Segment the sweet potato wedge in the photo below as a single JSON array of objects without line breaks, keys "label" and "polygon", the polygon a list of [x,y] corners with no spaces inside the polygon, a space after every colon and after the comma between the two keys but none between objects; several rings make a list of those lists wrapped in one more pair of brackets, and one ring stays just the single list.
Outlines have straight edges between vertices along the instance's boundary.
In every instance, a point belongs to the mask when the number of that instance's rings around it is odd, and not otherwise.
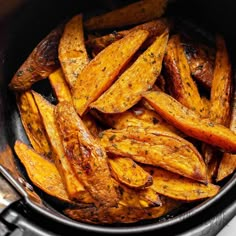
[{"label": "sweet potato wedge", "polygon": [[217,48],[216,55],[214,73],[212,83],[210,98],[211,105],[210,114],[211,119],[215,122],[223,125],[228,126],[230,119],[230,108],[232,93],[232,69],[228,53],[225,42],[223,37],[217,34],[216,41]]},{"label": "sweet potato wedge", "polygon": [[58,58],[58,45],[63,31],[64,25],[60,25],[53,30],[38,44],[16,72],[11,81],[9,85],[9,88],[15,91],[19,91],[26,90],[30,89],[33,84],[38,81],[47,78],[49,74],[56,70],[60,66]]},{"label": "sweet potato wedge", "polygon": [[89,203],[93,202],[93,200],[89,194],[85,189],[78,179],[71,166],[69,158],[64,150],[56,124],[54,113],[55,106],[51,104],[46,100],[39,94],[33,90],[33,95],[40,112],[49,140],[51,144],[54,158],[56,166],[60,174],[64,184],[69,197],[72,200],[76,200]]},{"label": "sweet potato wedge", "polygon": [[67,193],[65,189],[60,175],[57,169],[53,163],[46,160],[44,156],[42,156],[33,149],[17,139],[14,146],[14,149],[18,157],[24,166],[29,177],[33,184],[48,194],[57,198],[64,201],[70,201]]},{"label": "sweet potato wedge", "polygon": [[66,24],[59,44],[58,53],[59,60],[67,82],[70,88],[72,88],[79,75],[84,67],[88,64],[89,60],[85,45],[84,38],[83,25],[83,21],[82,14],[79,14],[72,17]]},{"label": "sweet potato wedge", "polygon": [[201,85],[205,88],[209,90],[211,89],[214,67],[214,59],[215,53],[213,48],[211,48],[204,44],[197,42],[198,43],[187,40],[184,40],[184,50],[187,57],[191,73],[191,76]]},{"label": "sweet potato wedge", "polygon": [[127,30],[118,31],[113,31],[112,33],[102,36],[88,39],[86,42],[86,45],[88,49],[93,55],[94,56],[96,55],[106,47],[112,43],[122,38],[132,31],[141,30],[139,29],[146,30],[150,33],[148,38],[153,38],[162,34],[166,28],[170,25],[169,21],[165,18],[160,18],[162,19],[158,19],[141,24],[138,25],[132,28]]},{"label": "sweet potato wedge", "polygon": [[161,167],[170,171],[201,182],[206,182],[206,166],[200,155],[194,146],[189,142],[173,134],[165,132],[156,132],[154,133],[150,132],[146,129],[142,129],[132,128],[133,129],[119,130],[112,130],[112,129],[103,131],[100,136],[100,143],[106,150],[108,152],[118,155],[132,158],[135,161],[142,163]]},{"label": "sweet potato wedge", "polygon": [[[211,89],[210,94],[210,112],[209,117],[215,122],[224,125],[228,127],[230,119],[231,102],[232,92],[232,70],[230,61],[228,53],[224,39],[221,35],[217,35],[216,40],[216,46],[217,48],[216,52],[215,65],[213,76]],[[207,164],[211,161],[211,165],[218,166],[218,160],[211,160],[214,159],[219,159],[219,153],[210,146],[205,147],[204,158]]]},{"label": "sweet potato wedge", "polygon": [[92,136],[84,124],[81,119],[77,114],[72,104],[67,102],[63,102],[56,105],[55,116],[58,128],[62,139],[66,154],[70,158],[70,162],[76,174],[81,182],[94,199],[97,205],[103,205],[108,207],[117,205],[119,198],[117,187],[112,179],[107,160],[107,156],[105,151]]},{"label": "sweet potato wedge", "polygon": [[72,103],[72,99],[70,90],[67,84],[65,79],[64,74],[61,68],[59,68],[59,69],[55,71],[49,75],[49,79],[50,83],[58,102],[67,101]]},{"label": "sweet potato wedge", "polygon": [[[223,180],[225,178],[234,172],[236,168],[236,154],[224,153],[224,154],[219,166],[217,176],[217,181]],[[235,134],[236,132],[236,90],[235,88],[232,104],[233,102],[232,111],[230,124],[230,128]]]},{"label": "sweet potato wedge", "polygon": [[130,25],[139,24],[160,17],[164,14],[167,3],[167,0],[143,0],[130,4],[118,9],[113,10],[102,15],[95,16],[85,21],[84,25],[87,30],[95,30],[111,28],[117,28]]},{"label": "sweet potato wedge", "polygon": [[135,188],[141,188],[149,186],[152,184],[152,179],[151,175],[146,172],[146,171],[130,158],[126,157],[122,157],[117,156],[110,158],[107,160],[112,174],[116,180],[130,187]]},{"label": "sweet potato wedge", "polygon": [[27,91],[20,93],[16,94],[16,101],[20,115],[22,124],[26,133],[27,136],[31,144],[36,151],[37,152],[43,155],[49,159],[52,160],[52,156],[50,144],[48,140],[47,136],[42,120],[36,104],[32,95],[31,91]]},{"label": "sweet potato wedge", "polygon": [[236,134],[225,126],[221,125],[215,123],[209,119],[202,119],[199,114],[187,108],[180,103],[172,97],[165,93],[158,91],[152,91],[144,93],[143,96],[153,107],[161,116],[174,126],[189,136],[197,139],[222,149],[229,152],[236,153]]},{"label": "sweet potato wedge", "polygon": [[164,65],[168,83],[168,87],[171,95],[182,104],[190,109],[194,110],[200,114],[204,114],[205,109],[202,101],[196,84],[192,78],[187,58],[185,54],[184,49],[181,43],[180,35],[176,34],[169,39],[167,49],[164,59]]},{"label": "sweet potato wedge", "polygon": [[142,92],[149,90],[154,84],[161,71],[162,67],[162,61],[164,56],[169,35],[168,31],[166,31],[161,35],[159,36],[145,52],[141,54],[135,62],[113,83],[111,87],[107,90],[94,102],[89,106],[98,110],[105,113],[119,113],[123,112],[127,110],[137,103],[141,98]]},{"label": "sweet potato wedge", "polygon": [[151,174],[153,178],[153,183],[151,187],[153,189],[158,193],[168,197],[173,198],[177,200],[188,201],[194,201],[215,196],[219,191],[220,187],[209,183],[206,185],[181,176],[177,174],[172,173],[163,169],[155,167],[144,167],[146,166],[142,167]]},{"label": "sweet potato wedge", "polygon": [[174,200],[166,198],[162,199],[163,204],[159,207],[143,208],[129,207],[121,205],[118,205],[118,207],[104,208],[88,207],[90,208],[83,208],[65,209],[64,214],[75,220],[79,220],[79,221],[88,223],[97,224],[101,224],[124,223],[133,223],[141,220],[159,218],[157,217],[163,216],[168,213],[180,206],[180,203]]},{"label": "sweet potato wedge", "polygon": [[72,94],[74,105],[78,114],[82,116],[87,109],[91,102],[95,100],[112,84],[118,74],[121,70],[130,60],[133,55],[139,48],[148,36],[148,32],[143,30],[137,30],[139,31],[132,32],[122,39],[118,40],[107,47],[94,58],[84,69],[81,73],[76,81],[72,90]]},{"label": "sweet potato wedge", "polygon": [[111,128],[120,129],[124,129],[130,126],[134,126],[146,128],[151,128],[155,129],[169,131],[169,132],[180,133],[174,127],[170,125],[166,122],[154,111],[146,109],[145,107],[138,104],[139,105],[136,105],[130,109],[124,112],[116,114],[107,114],[99,112],[95,110],[91,111],[94,116],[107,127]]}]

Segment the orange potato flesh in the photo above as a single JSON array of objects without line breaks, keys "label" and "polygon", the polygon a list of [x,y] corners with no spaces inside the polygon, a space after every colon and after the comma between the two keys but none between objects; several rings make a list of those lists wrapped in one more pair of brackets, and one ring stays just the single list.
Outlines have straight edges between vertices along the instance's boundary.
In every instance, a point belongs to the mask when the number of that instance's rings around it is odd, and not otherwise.
[{"label": "orange potato flesh", "polygon": [[129,34],[125,37],[113,43],[107,47],[96,56],[84,69],[81,73],[76,81],[72,90],[72,94],[74,105],[78,114],[82,116],[87,109],[91,102],[95,100],[112,84],[116,77],[124,66],[129,62],[131,58],[134,54],[139,48],[148,36],[148,32],[143,30],[139,30]]},{"label": "orange potato flesh", "polygon": [[218,35],[216,39],[217,48],[213,78],[212,83],[210,98],[211,105],[210,114],[211,119],[217,123],[228,126],[230,119],[230,108],[232,91],[232,70],[230,61],[226,46],[223,37]]},{"label": "orange potato flesh", "polygon": [[24,91],[30,89],[33,84],[40,80],[47,78],[49,74],[56,70],[59,66],[58,55],[58,47],[59,41],[63,31],[64,25],[60,25],[50,32],[33,50],[17,71],[13,77],[9,85],[9,88],[15,91]]},{"label": "orange potato flesh", "polygon": [[[70,102],[72,105],[72,98],[70,90],[65,80],[64,75],[61,69],[59,69],[49,75],[49,80],[53,89],[58,102],[64,102],[62,101]],[[97,136],[99,132],[99,128],[94,119],[89,113],[88,113],[84,115],[82,119],[84,123],[90,131],[95,137]]]},{"label": "orange potato flesh", "polygon": [[59,69],[55,71],[49,75],[49,80],[53,90],[58,102],[67,101],[72,103],[72,100],[71,93],[67,84],[65,80],[65,78],[63,72],[61,68],[59,68]]},{"label": "orange potato flesh", "polygon": [[161,71],[162,67],[162,62],[164,55],[169,34],[166,30],[162,35],[158,37],[146,51],[140,55],[136,61],[116,80],[110,88],[106,91],[94,102],[89,106],[98,110],[105,113],[119,113],[123,112],[127,110],[137,103],[141,98],[141,94],[145,91],[149,90],[154,84]]},{"label": "orange potato flesh", "polygon": [[[218,169],[217,177],[217,181],[219,181],[225,178],[234,172],[236,168],[236,154],[224,153]],[[233,103],[232,110],[230,125],[230,129],[235,133],[236,133],[236,90],[234,90],[234,95],[232,103]]]},{"label": "orange potato flesh", "polygon": [[36,104],[33,97],[32,93],[30,91],[26,91],[19,94],[17,94],[17,98],[16,100],[21,119],[22,124],[29,140],[34,149],[39,153],[43,155],[51,160],[51,158],[52,160],[50,143],[49,143],[45,129]]},{"label": "orange potato flesh", "polygon": [[54,113],[55,106],[51,104],[46,100],[39,94],[37,92],[33,91],[34,98],[39,109],[49,140],[51,144],[56,166],[61,176],[67,192],[71,200],[77,200],[85,202],[92,202],[92,200],[88,193],[78,179],[71,166],[70,161],[64,150],[61,140],[60,135],[57,128]]},{"label": "orange potato flesh", "polygon": [[152,175],[153,179],[153,183],[151,187],[152,188],[158,193],[168,197],[173,198],[177,200],[189,201],[193,201],[202,199],[214,196],[219,192],[220,187],[209,183],[206,185],[195,181],[170,172],[160,168],[148,167],[144,167],[144,169],[150,173]]},{"label": "orange potato flesh", "polygon": [[79,209],[80,208],[70,209],[66,209],[64,212],[65,214],[73,219],[88,223],[97,224],[101,224],[124,223],[133,223],[141,220],[158,218],[159,217],[165,215],[180,206],[180,203],[174,200],[166,198],[162,199],[163,204],[158,207],[144,208],[140,208],[118,205],[118,207],[106,208],[97,208],[95,207]]},{"label": "orange potato flesh", "polygon": [[168,76],[169,84],[170,91],[172,96],[182,104],[190,109],[194,110],[200,114],[204,115],[205,109],[202,101],[196,84],[192,78],[188,62],[180,39],[180,35],[173,35],[168,42],[167,51],[165,57],[164,62]]},{"label": "orange potato flesh", "polygon": [[60,175],[55,165],[47,160],[33,149],[17,139],[14,146],[14,149],[18,157],[23,164],[30,179],[33,183],[35,185],[48,194],[55,197],[65,201],[70,201],[67,193],[65,189]]},{"label": "orange potato flesh", "polygon": [[109,28],[116,28],[145,22],[159,17],[163,15],[167,4],[167,0],[142,0],[125,6],[121,8],[108,12],[102,15],[93,17],[87,20],[84,24],[86,29],[91,31],[92,30],[104,29]]},{"label": "orange potato flesh", "polygon": [[130,187],[135,188],[141,188],[146,187],[152,184],[152,178],[150,174],[149,174],[141,167],[131,159],[130,158],[120,157],[116,156],[116,157],[109,158],[108,161],[111,171],[112,174],[116,180]]},{"label": "orange potato flesh", "polygon": [[123,129],[128,127],[130,126],[134,126],[146,128],[151,128],[155,129],[168,131],[170,132],[179,133],[179,131],[175,129],[175,128],[164,121],[155,111],[149,110],[143,106],[137,105],[126,111],[121,113],[115,114],[107,114],[95,111],[95,110],[92,111],[93,115],[103,123],[111,128],[119,129]]},{"label": "orange potato flesh", "polygon": [[202,119],[199,114],[185,107],[176,100],[170,96],[162,92],[158,91],[149,91],[151,92],[146,92],[143,96],[163,118],[167,120],[171,124],[176,127],[184,133],[191,137],[195,138],[202,141],[217,147],[229,152],[236,153],[236,134],[232,131],[226,127],[215,123],[209,119]]},{"label": "orange potato flesh", "polygon": [[62,139],[66,154],[69,156],[71,165],[72,165],[74,171],[81,182],[94,199],[98,205],[111,206],[116,206],[119,200],[119,196],[117,191],[117,187],[112,179],[108,164],[106,152],[98,143],[93,137],[88,130],[81,119],[77,114],[74,108],[71,103],[65,102],[57,104],[55,111],[55,116],[58,128]]},{"label": "orange potato flesh", "polygon": [[101,133],[100,143],[106,150],[108,152],[118,155],[132,158],[135,161],[142,163],[161,167],[168,170],[198,181],[206,183],[206,167],[202,158],[198,152],[192,144],[176,135],[165,132],[161,132],[153,134],[143,129],[135,129],[122,130],[106,130]]},{"label": "orange potato flesh", "polygon": [[59,60],[67,82],[70,88],[72,88],[79,75],[85,66],[88,64],[89,60],[86,49],[84,40],[83,23],[82,14],[74,16],[69,20],[65,26],[64,31],[59,44],[58,50],[58,54]]}]

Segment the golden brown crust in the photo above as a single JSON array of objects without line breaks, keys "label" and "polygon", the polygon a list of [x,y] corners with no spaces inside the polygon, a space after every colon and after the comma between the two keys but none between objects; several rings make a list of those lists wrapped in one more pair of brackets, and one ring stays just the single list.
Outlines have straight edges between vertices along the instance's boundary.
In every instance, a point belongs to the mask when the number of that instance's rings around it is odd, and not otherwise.
[{"label": "golden brown crust", "polygon": [[218,124],[209,119],[202,119],[199,114],[187,108],[182,105],[176,100],[170,96],[162,92],[156,91],[150,91],[143,94],[144,98],[148,101],[159,114],[174,126],[181,130],[181,131],[189,136],[197,139],[222,149],[229,152],[236,153],[236,134],[232,131],[226,127]]},{"label": "golden brown crust", "polygon": [[59,66],[58,53],[58,45],[63,31],[64,25],[60,25],[50,32],[34,49],[17,71],[9,84],[9,88],[13,90],[20,91],[29,89],[34,83],[40,80],[47,78],[49,74],[56,70]]},{"label": "golden brown crust", "polygon": [[107,156],[105,151],[98,143],[93,137],[88,130],[81,119],[76,113],[74,108],[71,103],[65,102],[57,104],[55,111],[55,115],[58,128],[62,139],[66,154],[69,158],[75,174],[91,195],[95,200],[97,205],[110,206],[116,206],[119,200],[119,196],[117,191],[117,187],[112,179],[110,171],[108,165],[107,160]]},{"label": "golden brown crust", "polygon": [[133,128],[122,130],[106,130],[102,132],[100,141],[106,150],[108,152],[123,156],[127,156],[138,162],[161,167],[168,170],[198,181],[206,182],[206,167],[202,158],[192,144],[180,137],[171,133],[161,131],[153,133],[148,131],[148,129],[140,129],[131,127]]}]

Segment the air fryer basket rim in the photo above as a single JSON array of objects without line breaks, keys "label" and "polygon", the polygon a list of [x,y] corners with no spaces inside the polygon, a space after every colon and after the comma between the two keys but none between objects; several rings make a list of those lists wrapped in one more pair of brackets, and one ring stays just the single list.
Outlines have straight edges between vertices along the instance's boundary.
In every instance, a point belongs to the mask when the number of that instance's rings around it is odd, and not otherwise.
[{"label": "air fryer basket rim", "polygon": [[[104,226],[87,224],[88,223],[82,223],[71,219],[67,217],[61,217],[58,213],[58,215],[49,209],[43,208],[36,204],[25,192],[23,195],[26,205],[47,218],[60,223],[76,229],[81,230],[96,232],[105,233],[129,233],[144,232],[156,230],[160,230],[167,227],[175,225],[188,219],[198,214],[212,205],[220,203],[222,196],[226,195],[230,189],[235,188],[236,182],[236,174],[234,174],[223,187],[217,195],[212,198],[206,200],[200,204],[193,208],[172,218],[165,221],[151,223],[132,226],[127,225],[123,224],[119,227],[115,227],[107,225]],[[22,188],[20,184],[16,180],[15,184],[18,189]],[[28,3],[31,1],[25,1]],[[7,97],[7,93],[4,95]],[[7,78],[9,81],[9,76]],[[1,99],[0,106],[2,101]],[[106,1],[102,1],[103,3]],[[201,1],[202,3],[205,1]]]}]

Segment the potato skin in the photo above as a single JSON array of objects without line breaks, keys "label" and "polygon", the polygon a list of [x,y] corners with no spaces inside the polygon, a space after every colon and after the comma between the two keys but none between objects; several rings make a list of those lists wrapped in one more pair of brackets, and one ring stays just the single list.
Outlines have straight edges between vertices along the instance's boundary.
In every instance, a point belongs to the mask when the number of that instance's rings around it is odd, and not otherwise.
[{"label": "potato skin", "polygon": [[118,207],[106,208],[98,208],[94,207],[65,209],[64,212],[65,214],[73,219],[88,223],[97,224],[102,224],[125,223],[133,223],[141,220],[157,218],[164,215],[180,206],[181,204],[180,202],[167,198],[162,197],[162,202],[163,202],[162,206],[157,207],[145,208],[138,208],[126,206],[119,205]]},{"label": "potato skin", "polygon": [[117,190],[117,186],[112,179],[110,171],[108,165],[107,156],[105,150],[101,147],[96,139],[92,135],[76,112],[72,104],[67,102],[61,102],[56,105],[55,112],[55,116],[58,129],[62,140],[66,155],[69,159],[75,175],[81,182],[85,187],[95,201],[96,206],[116,206],[119,200],[119,193]]},{"label": "potato skin", "polygon": [[210,91],[212,84],[214,69],[214,51],[213,49],[199,43],[192,42],[187,40],[184,40],[184,47],[185,53],[187,57],[192,77],[203,86]]},{"label": "potato skin", "polygon": [[16,72],[11,81],[9,85],[9,88],[15,91],[21,91],[30,89],[33,84],[38,81],[47,78],[49,74],[56,70],[60,66],[58,58],[58,47],[61,36],[63,31],[64,25],[60,25],[53,30],[38,44]]},{"label": "potato skin", "polygon": [[170,39],[167,46],[167,50],[164,58],[165,72],[167,79],[168,85],[168,89],[171,95],[182,104],[188,108],[196,111],[203,116],[205,116],[206,111],[196,84],[194,80],[192,79],[190,70],[186,55],[185,54],[180,35],[175,33]]}]

